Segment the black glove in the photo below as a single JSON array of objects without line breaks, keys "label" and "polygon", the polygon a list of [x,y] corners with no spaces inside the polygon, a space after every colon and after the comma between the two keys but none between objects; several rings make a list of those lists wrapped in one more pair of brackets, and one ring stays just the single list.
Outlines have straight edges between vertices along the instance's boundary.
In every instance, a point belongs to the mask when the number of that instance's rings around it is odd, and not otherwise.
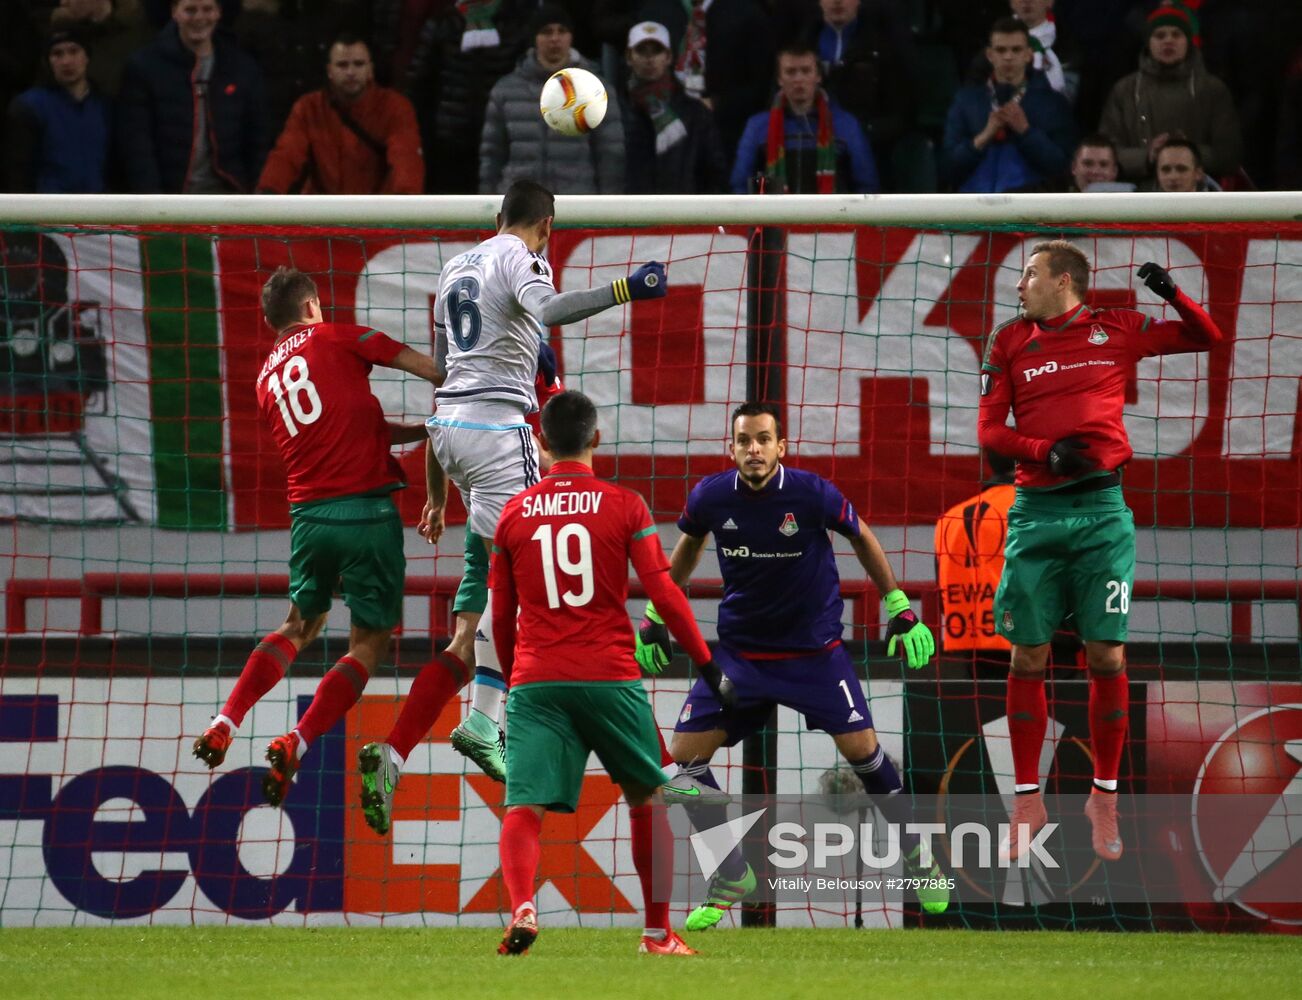
[{"label": "black glove", "polygon": [[1085,454],[1089,448],[1089,444],[1080,437],[1067,437],[1055,442],[1049,451],[1047,461],[1050,471],[1056,476],[1068,478],[1096,470],[1099,466]]},{"label": "black glove", "polygon": [[1149,290],[1168,302],[1174,302],[1177,294],[1177,289],[1167,270],[1152,261],[1143,264],[1138,270],[1137,275],[1145,284]]},{"label": "black glove", "polygon": [[555,383],[558,369],[558,360],[554,349],[545,341],[540,341],[537,363],[537,374],[542,376],[544,385],[550,387]]},{"label": "black glove", "polygon": [[664,297],[667,293],[667,276],[664,264],[654,261],[644,264],[626,278],[617,279],[612,286],[617,304],[623,304],[630,301]]},{"label": "black glove", "polygon": [[714,694],[724,712],[730,712],[735,708],[737,701],[736,689],[733,683],[722,671],[714,661],[710,660],[698,668],[700,674]]}]

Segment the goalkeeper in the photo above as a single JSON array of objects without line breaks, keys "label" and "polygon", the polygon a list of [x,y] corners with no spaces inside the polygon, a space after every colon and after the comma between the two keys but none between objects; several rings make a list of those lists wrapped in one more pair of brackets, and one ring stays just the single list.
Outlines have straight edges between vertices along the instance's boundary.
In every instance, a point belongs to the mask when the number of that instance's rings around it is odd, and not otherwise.
[{"label": "goalkeeper", "polygon": [[[777,410],[769,404],[746,403],[733,412],[731,451],[737,469],[703,479],[691,492],[678,524],[682,533],[671,556],[671,579],[684,586],[700,561],[708,533],[715,536],[725,595],[719,607],[715,661],[727,679],[720,690],[698,678],[681,710],[670,749],[679,771],[664,790],[666,801],[685,803],[694,826],[703,830],[725,822],[724,798],[710,769],[710,759],[721,746],[732,746],[764,726],[775,703],[803,713],[809,728],[827,731],[870,795],[890,820],[904,822],[901,779],[878,741],[861,684],[841,640],[843,603],[829,530],[847,537],[860,563],[886,600],[890,656],[900,646],[911,668],[922,668],[934,653],[933,635],[911,610],[878,541],[834,483],[811,473],[784,467],[785,444]],[[688,931],[717,925],[726,910],[756,890],[756,874],[734,848],[710,882],[704,902],[687,917]],[[669,635],[650,603],[637,634],[637,659],[645,671],[656,674],[670,661]],[[943,912],[949,903],[946,888],[925,888],[919,896],[928,912]],[[914,843],[909,862],[917,872],[918,845]],[[918,871],[929,878],[939,871]]]}]

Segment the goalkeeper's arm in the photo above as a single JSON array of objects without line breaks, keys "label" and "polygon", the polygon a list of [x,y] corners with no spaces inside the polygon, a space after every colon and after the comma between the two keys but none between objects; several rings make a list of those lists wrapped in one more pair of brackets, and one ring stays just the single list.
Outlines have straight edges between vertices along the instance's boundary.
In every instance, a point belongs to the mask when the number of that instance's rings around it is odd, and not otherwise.
[{"label": "goalkeeper's arm", "polygon": [[897,643],[902,645],[908,666],[916,670],[925,665],[936,650],[930,630],[913,613],[907,596],[898,586],[896,579],[884,552],[875,536],[861,519],[858,535],[850,540],[856,556],[883,598],[888,618],[887,632],[889,637],[887,656],[894,656]]},{"label": "goalkeeper's arm", "polygon": [[688,655],[698,667],[711,660],[711,654],[693,616],[686,597],[670,577],[658,538],[653,535],[643,540],[645,544],[636,545],[631,548],[630,555],[634,568],[659,616]]}]

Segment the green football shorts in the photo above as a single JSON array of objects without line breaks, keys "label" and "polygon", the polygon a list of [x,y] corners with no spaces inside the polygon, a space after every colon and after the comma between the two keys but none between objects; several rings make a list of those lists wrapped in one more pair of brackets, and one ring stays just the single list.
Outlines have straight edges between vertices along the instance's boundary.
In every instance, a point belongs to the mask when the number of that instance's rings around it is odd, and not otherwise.
[{"label": "green football shorts", "polygon": [[1075,629],[1082,640],[1125,642],[1128,632],[1128,616],[1135,569],[1135,535],[1133,514],[1125,504],[1120,486],[1094,492],[1068,495],[1019,489],[1008,515],[1004,568],[994,603],[996,631],[1016,645],[1037,645],[1049,642],[1068,613],[1074,615]]},{"label": "green football shorts", "polygon": [[626,788],[656,789],[665,782],[655,721],[647,694],[640,680],[604,682],[540,682],[511,687],[507,701],[507,806],[536,805],[560,812],[574,812],[579,801],[588,757],[594,751],[612,780]]},{"label": "green football shorts", "polygon": [[402,524],[392,498],[386,495],[356,497],[292,506],[289,596],[305,618],[313,618],[329,610],[337,586],[350,610],[354,626],[377,630],[395,627],[401,620],[405,564]]}]

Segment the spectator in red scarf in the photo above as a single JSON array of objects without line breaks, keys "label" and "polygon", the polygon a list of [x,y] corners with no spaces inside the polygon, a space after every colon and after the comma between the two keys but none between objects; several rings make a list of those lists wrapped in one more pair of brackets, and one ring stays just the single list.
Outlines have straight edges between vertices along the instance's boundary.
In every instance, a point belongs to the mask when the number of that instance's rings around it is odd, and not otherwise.
[{"label": "spectator in red scarf", "polygon": [[626,56],[630,71],[629,89],[625,121],[627,193],[634,194],[652,193],[663,194],[721,193],[727,189],[727,160],[713,119],[708,109],[698,100],[686,94],[671,69],[673,58],[668,29],[656,22],[640,22],[628,32]]},{"label": "spectator in red scarf", "polygon": [[859,120],[831,100],[821,86],[822,78],[817,55],[809,46],[797,42],[780,49],[777,62],[779,91],[770,110],[753,115],[748,121],[739,144],[731,178],[731,188],[736,194],[759,190],[765,193],[874,193],[879,190],[878,173],[868,141]]}]

